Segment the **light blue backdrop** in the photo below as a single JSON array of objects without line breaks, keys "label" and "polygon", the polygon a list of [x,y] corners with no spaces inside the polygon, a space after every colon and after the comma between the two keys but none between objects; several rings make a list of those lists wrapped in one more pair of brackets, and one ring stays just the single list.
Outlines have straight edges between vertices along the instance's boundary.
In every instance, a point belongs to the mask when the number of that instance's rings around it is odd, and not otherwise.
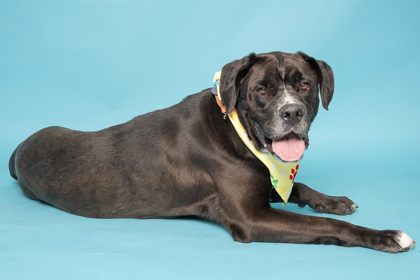
[{"label": "light blue backdrop", "polygon": [[[81,130],[96,130],[127,121],[137,115],[169,106],[211,85],[213,74],[225,64],[253,52],[283,51],[288,52],[302,51],[328,63],[335,72],[336,91],[328,113],[321,108],[310,134],[311,144],[297,178],[318,190],[333,195],[347,195],[361,207],[354,215],[337,218],[365,226],[381,229],[402,229],[416,240],[420,240],[420,188],[418,167],[420,133],[418,105],[420,101],[419,73],[420,55],[419,17],[420,1],[115,1],[0,1],[0,279],[270,279],[295,276],[316,279],[395,279],[418,279],[417,267],[420,261],[420,250],[416,248],[408,253],[392,255],[361,248],[343,248],[331,246],[268,244],[242,244],[233,242],[227,231],[220,226],[194,219],[164,220],[95,220],[70,215],[43,204],[26,199],[8,173],[8,159],[14,148],[29,135],[46,126],[58,125]],[[288,203],[284,210],[319,216],[308,208],[302,209]]]}]

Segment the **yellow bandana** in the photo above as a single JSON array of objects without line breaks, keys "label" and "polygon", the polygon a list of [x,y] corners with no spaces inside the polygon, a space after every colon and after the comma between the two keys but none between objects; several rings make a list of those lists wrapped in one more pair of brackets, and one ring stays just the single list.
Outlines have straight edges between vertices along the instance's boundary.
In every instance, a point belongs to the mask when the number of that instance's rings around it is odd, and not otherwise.
[{"label": "yellow bandana", "polygon": [[[244,143],[259,160],[264,163],[269,170],[272,184],[274,188],[285,202],[283,206],[287,203],[291,192],[296,175],[300,165],[300,160],[296,163],[285,163],[279,160],[275,159],[273,155],[268,150],[259,151],[255,148],[252,142],[249,138],[238,117],[236,110],[235,108],[228,116],[238,134]],[[221,72],[216,72],[213,81],[214,88],[217,92],[216,96],[216,100],[223,112],[227,112],[221,99],[219,83],[221,74]]]}]

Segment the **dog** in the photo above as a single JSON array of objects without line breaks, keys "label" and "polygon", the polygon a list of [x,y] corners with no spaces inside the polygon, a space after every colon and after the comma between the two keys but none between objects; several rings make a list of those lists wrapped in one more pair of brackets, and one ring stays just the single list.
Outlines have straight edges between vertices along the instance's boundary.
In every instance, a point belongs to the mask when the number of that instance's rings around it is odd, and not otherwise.
[{"label": "dog", "polygon": [[[28,198],[45,202],[69,213],[94,218],[163,218],[187,216],[195,216],[222,224],[228,230],[235,241],[319,244],[330,244],[342,246],[360,246],[393,253],[410,250],[416,243],[404,232],[395,230],[375,230],[328,218],[309,216],[272,208],[269,202],[279,202],[283,199],[274,192],[268,169],[250,150],[239,137],[232,124],[227,118],[227,114],[236,111],[240,121],[256,150],[269,152],[283,162],[300,160],[302,151],[292,158],[277,153],[279,141],[292,141],[304,143],[304,150],[309,146],[308,131],[317,114],[321,96],[322,107],[327,110],[334,93],[334,74],[328,64],[300,52],[294,53],[272,52],[261,54],[252,53],[244,58],[229,63],[222,68],[220,80],[220,90],[223,112],[210,88],[186,97],[182,102],[166,109],[139,116],[126,123],[94,132],[82,132],[59,127],[46,128],[32,135],[18,146],[12,155],[9,164],[10,173]],[[301,183],[295,182],[289,198],[289,203],[296,203],[301,207],[308,206],[318,212],[342,215],[352,214],[358,206],[347,197],[333,197],[318,192]]]}]

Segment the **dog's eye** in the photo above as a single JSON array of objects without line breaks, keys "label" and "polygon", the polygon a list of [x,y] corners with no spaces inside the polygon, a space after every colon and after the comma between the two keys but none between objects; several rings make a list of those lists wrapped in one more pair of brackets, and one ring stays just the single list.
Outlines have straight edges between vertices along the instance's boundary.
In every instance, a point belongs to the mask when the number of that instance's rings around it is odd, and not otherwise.
[{"label": "dog's eye", "polygon": [[310,89],[308,88],[310,88],[308,83],[304,82],[305,83],[301,83],[301,90],[305,90],[306,91]]},{"label": "dog's eye", "polygon": [[266,94],[266,88],[264,87],[260,88],[259,87],[258,92],[261,96],[262,95]]}]

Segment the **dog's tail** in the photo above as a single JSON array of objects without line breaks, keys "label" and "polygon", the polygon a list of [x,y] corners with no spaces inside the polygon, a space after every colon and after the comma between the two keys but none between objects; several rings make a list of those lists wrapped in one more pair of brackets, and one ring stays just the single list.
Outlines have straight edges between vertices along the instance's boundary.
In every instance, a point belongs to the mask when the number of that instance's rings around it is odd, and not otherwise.
[{"label": "dog's tail", "polygon": [[15,149],[9,161],[9,169],[11,177],[12,177],[17,180],[16,170],[15,161],[16,161],[15,159],[17,151],[19,147]]}]

